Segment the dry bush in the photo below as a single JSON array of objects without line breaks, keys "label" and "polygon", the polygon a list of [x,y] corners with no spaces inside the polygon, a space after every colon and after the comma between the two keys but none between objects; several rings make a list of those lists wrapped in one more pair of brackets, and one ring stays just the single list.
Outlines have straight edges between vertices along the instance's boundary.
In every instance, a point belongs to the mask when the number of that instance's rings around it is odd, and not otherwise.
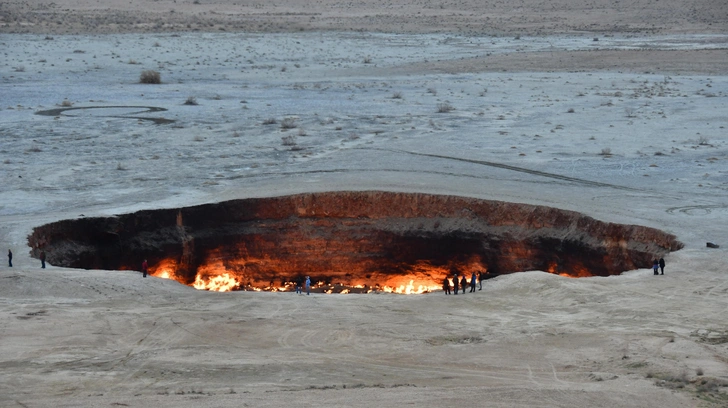
[{"label": "dry bush", "polygon": [[184,103],[184,105],[196,106],[198,103],[195,96],[189,96]]},{"label": "dry bush", "polygon": [[277,120],[274,118],[267,118],[269,119],[265,119],[262,123],[264,125],[272,125],[277,123]]},{"label": "dry bush", "polygon": [[282,144],[285,146],[295,146],[296,144],[296,137],[293,135],[287,135],[289,136],[282,137]]},{"label": "dry bush", "polygon": [[704,146],[709,144],[709,140],[708,138],[704,136],[700,136],[698,140],[698,145]]},{"label": "dry bush", "polygon": [[403,99],[403,95],[402,92],[396,91],[398,92],[394,92],[392,96],[392,99]]},{"label": "dry bush", "polygon": [[65,107],[72,107],[73,103],[67,99],[65,99],[61,102],[60,106]]},{"label": "dry bush", "polygon": [[437,105],[437,112],[440,113],[446,113],[450,112],[454,110],[454,107],[448,103],[441,103]]},{"label": "dry bush", "polygon": [[611,149],[609,148],[603,148],[599,154],[603,156],[611,156],[612,154]]},{"label": "dry bush", "polygon": [[140,83],[147,84],[160,84],[161,82],[161,76],[159,72],[158,71],[150,70],[143,70],[140,76]]},{"label": "dry bush", "polygon": [[292,129],[297,127],[296,120],[296,118],[292,117],[285,117],[281,122],[281,128],[284,129]]}]

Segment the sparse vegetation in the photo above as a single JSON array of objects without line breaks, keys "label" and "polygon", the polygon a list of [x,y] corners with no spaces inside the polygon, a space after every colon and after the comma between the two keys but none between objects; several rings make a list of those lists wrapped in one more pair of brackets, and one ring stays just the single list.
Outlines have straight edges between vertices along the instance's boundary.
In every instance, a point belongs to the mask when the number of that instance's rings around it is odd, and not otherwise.
[{"label": "sparse vegetation", "polygon": [[392,96],[392,99],[403,99],[403,95],[402,92],[396,91],[398,92],[394,92]]},{"label": "sparse vegetation", "polygon": [[276,119],[271,117],[271,118],[266,119],[261,123],[264,125],[272,125],[277,123],[277,121]]},{"label": "sparse vegetation", "polygon": [[603,148],[599,154],[603,156],[611,156],[612,154],[611,149],[609,148]]},{"label": "sparse vegetation", "polygon": [[437,105],[437,112],[440,113],[447,113],[452,111],[455,109],[451,104],[447,103],[441,103]]},{"label": "sparse vegetation", "polygon": [[60,106],[65,107],[72,107],[73,105],[73,103],[67,99],[65,99],[61,102]]},{"label": "sparse vegetation", "polygon": [[703,146],[705,146],[709,144],[709,140],[708,138],[704,136],[700,136],[698,139],[698,145]]},{"label": "sparse vegetation", "polygon": [[192,96],[189,96],[184,103],[184,105],[189,105],[194,106],[198,105],[198,103],[196,97]]},{"label": "sparse vegetation", "polygon": [[295,146],[296,144],[296,136],[292,135],[290,135],[282,137],[282,144],[285,146]]},{"label": "sparse vegetation", "polygon": [[295,117],[285,117],[281,122],[281,129],[287,130],[290,129],[296,128],[297,126]]},{"label": "sparse vegetation", "polygon": [[158,71],[150,70],[143,70],[140,76],[140,83],[147,84],[160,84],[161,82],[161,76],[159,72]]},{"label": "sparse vegetation", "polygon": [[624,109],[626,117],[631,118],[637,117],[636,116],[636,109],[632,107],[625,107]]}]

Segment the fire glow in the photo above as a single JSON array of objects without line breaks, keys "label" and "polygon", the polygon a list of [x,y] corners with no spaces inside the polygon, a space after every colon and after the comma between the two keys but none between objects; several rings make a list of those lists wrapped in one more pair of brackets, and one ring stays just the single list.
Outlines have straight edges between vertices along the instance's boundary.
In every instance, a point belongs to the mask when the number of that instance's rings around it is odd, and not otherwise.
[{"label": "fire glow", "polygon": [[[378,292],[401,294],[420,294],[434,292],[442,289],[442,281],[437,281],[433,278],[425,277],[423,272],[409,276],[400,276],[388,279],[386,284],[374,284],[347,282],[327,283],[320,281],[311,284],[312,292],[331,294],[366,293]],[[205,265],[199,269],[191,286],[196,289],[221,292],[244,291],[293,292],[296,288],[296,282],[292,281],[283,282],[279,285],[270,284],[265,286],[259,286],[244,283],[243,277],[237,277],[231,272],[226,270],[218,263],[214,265]],[[155,277],[180,281],[184,283],[182,279],[177,278],[172,266],[176,263],[166,259],[157,266],[150,266],[150,274]],[[438,267],[433,272],[438,273],[442,272]]]}]

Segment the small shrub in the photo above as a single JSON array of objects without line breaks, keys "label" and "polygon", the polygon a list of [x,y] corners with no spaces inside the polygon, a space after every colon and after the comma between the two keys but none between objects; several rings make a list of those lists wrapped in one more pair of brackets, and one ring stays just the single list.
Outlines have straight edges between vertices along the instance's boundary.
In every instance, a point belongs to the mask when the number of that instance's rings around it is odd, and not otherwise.
[{"label": "small shrub", "polygon": [[394,92],[392,96],[392,99],[403,99],[403,95],[402,92],[396,91],[398,92]]},{"label": "small shrub", "polygon": [[184,105],[189,105],[194,106],[198,105],[198,103],[196,99],[197,98],[193,96],[189,96],[184,103]]},{"label": "small shrub", "polygon": [[285,146],[295,146],[296,144],[296,137],[293,135],[287,135],[289,136],[282,137],[282,144]]},{"label": "small shrub", "polygon": [[64,107],[70,107],[74,104],[72,102],[67,99],[65,99],[61,102],[61,106]]},{"label": "small shrub", "polygon": [[699,376],[703,376],[704,374],[704,373],[703,369],[699,367],[700,368],[696,368],[696,375]]},{"label": "small shrub", "polygon": [[365,58],[364,56],[363,63],[366,64],[370,64],[372,62],[372,58],[370,56],[366,56]]},{"label": "small shrub", "polygon": [[437,105],[437,112],[440,113],[447,113],[452,111],[453,109],[454,111],[454,107],[448,103],[441,103]]},{"label": "small shrub", "polygon": [[277,123],[277,120],[274,118],[267,118],[269,119],[265,119],[262,123],[264,125],[272,125]]},{"label": "small shrub", "polygon": [[698,140],[698,145],[704,146],[709,144],[709,140],[708,138],[704,136],[700,136]]},{"label": "small shrub", "polygon": [[636,117],[636,112],[635,108],[631,107],[625,107],[625,114],[628,118],[632,118]]},{"label": "small shrub", "polygon": [[567,113],[574,113],[575,111],[575,109],[573,108],[569,108],[567,111]]},{"label": "small shrub", "polygon": [[611,156],[612,154],[611,149],[609,148],[603,148],[600,153],[600,155],[605,156]]},{"label": "small shrub", "polygon": [[296,120],[296,118],[292,117],[285,117],[281,122],[281,128],[284,129],[292,129],[297,127]]},{"label": "small shrub", "polygon": [[147,84],[160,84],[161,82],[161,76],[159,72],[152,70],[143,70],[140,76],[140,83]]},{"label": "small shrub", "polygon": [[428,87],[427,92],[433,95],[437,95],[437,90],[434,88],[429,88]]}]

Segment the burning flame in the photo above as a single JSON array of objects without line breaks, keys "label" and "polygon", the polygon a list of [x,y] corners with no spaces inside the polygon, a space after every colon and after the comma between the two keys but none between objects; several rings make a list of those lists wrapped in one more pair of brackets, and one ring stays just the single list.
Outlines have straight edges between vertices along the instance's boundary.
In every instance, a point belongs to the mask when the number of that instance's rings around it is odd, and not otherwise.
[{"label": "burning flame", "polygon": [[192,286],[197,289],[217,291],[222,292],[231,291],[240,286],[239,283],[228,273],[227,273],[209,278],[206,281],[202,279],[199,272]]},{"label": "burning flame", "polygon": [[[411,266],[409,273],[397,276],[385,273],[373,273],[365,279],[355,277],[362,275],[353,274],[342,277],[343,281],[323,281],[318,279],[311,284],[311,288],[320,293],[365,293],[380,292],[402,294],[419,294],[441,291],[444,277],[450,275],[451,267],[447,265],[436,266],[425,262],[419,262]],[[296,286],[295,282],[262,282],[249,274],[243,261],[232,260],[228,258],[223,261],[223,257],[213,257],[197,268],[194,281],[191,285],[196,289],[223,292],[241,290],[281,292],[292,292]],[[150,273],[156,277],[177,280],[186,284],[190,282],[177,273],[179,266],[177,260],[165,259],[150,267]],[[470,270],[482,271],[486,269],[480,262],[475,261],[470,263],[456,266],[461,273],[470,275]]]},{"label": "burning flame", "polygon": [[432,292],[432,291],[441,289],[440,285],[431,286],[425,285],[417,285],[415,288],[414,280],[410,280],[408,284],[395,287],[388,286],[384,286],[382,289],[383,291],[388,293],[409,294],[419,294]]}]

